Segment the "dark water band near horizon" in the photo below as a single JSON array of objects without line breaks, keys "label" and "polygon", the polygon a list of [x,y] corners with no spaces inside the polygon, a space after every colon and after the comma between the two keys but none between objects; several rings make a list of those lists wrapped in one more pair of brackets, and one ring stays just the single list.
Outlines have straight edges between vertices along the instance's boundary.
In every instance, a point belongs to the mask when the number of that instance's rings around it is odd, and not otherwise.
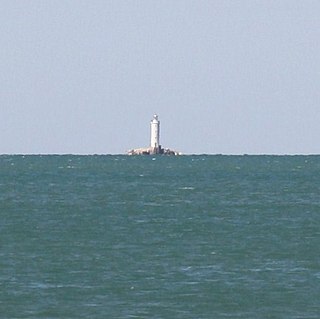
[{"label": "dark water band near horizon", "polygon": [[1,155],[0,163],[0,317],[4,319],[23,318],[160,318],[166,319],[253,318],[320,318],[320,156],[183,156],[179,157],[77,156],[19,156]]}]

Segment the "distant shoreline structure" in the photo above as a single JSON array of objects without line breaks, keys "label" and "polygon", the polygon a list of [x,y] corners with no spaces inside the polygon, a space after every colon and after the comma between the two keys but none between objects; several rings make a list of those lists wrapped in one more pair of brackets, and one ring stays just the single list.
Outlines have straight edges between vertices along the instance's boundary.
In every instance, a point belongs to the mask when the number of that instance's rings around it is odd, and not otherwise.
[{"label": "distant shoreline structure", "polygon": [[160,122],[158,118],[158,115],[155,114],[152,119],[150,125],[150,145],[149,147],[130,149],[132,150],[127,151],[127,155],[154,155],[158,154],[163,155],[171,155],[176,156],[181,155],[183,154],[179,152],[168,148],[162,148],[160,144]]}]

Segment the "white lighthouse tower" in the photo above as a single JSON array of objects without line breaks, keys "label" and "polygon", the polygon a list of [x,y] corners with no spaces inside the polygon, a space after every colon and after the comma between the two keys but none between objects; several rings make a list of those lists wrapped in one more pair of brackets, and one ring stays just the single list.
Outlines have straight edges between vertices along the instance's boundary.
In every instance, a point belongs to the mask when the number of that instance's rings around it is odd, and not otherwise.
[{"label": "white lighthouse tower", "polygon": [[158,119],[158,115],[155,114],[152,119],[150,124],[151,130],[151,141],[150,146],[152,150],[153,153],[156,154],[160,153],[160,149],[161,150],[159,139],[160,141],[160,122]]},{"label": "white lighthouse tower", "polygon": [[181,155],[181,153],[168,148],[162,148],[160,144],[160,122],[158,118],[158,115],[155,114],[152,119],[150,125],[150,146],[148,147],[135,148],[135,149],[128,150],[127,154],[130,155],[152,155],[156,154],[167,155]]}]

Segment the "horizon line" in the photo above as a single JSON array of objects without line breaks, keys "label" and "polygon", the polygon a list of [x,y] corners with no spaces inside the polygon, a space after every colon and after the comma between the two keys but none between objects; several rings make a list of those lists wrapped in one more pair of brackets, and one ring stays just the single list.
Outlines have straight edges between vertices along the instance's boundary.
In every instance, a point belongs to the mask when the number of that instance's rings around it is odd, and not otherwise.
[{"label": "horizon line", "polygon": [[[319,156],[320,153],[183,153],[178,156]],[[1,156],[130,156],[125,153],[56,153],[51,153],[0,153],[0,157]],[[135,156],[144,157],[153,156],[155,155],[137,155]],[[171,155],[167,155],[155,154],[158,156],[163,156],[167,157]]]}]

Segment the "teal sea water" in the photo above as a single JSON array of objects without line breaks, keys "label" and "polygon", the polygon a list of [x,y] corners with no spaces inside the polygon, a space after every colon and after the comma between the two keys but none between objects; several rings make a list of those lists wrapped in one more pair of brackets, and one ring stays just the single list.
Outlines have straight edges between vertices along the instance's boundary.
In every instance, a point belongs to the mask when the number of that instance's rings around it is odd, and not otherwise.
[{"label": "teal sea water", "polygon": [[320,156],[192,156],[170,157],[86,156],[0,156],[0,318],[9,318],[192,318],[197,319],[206,318],[320,318]]}]

